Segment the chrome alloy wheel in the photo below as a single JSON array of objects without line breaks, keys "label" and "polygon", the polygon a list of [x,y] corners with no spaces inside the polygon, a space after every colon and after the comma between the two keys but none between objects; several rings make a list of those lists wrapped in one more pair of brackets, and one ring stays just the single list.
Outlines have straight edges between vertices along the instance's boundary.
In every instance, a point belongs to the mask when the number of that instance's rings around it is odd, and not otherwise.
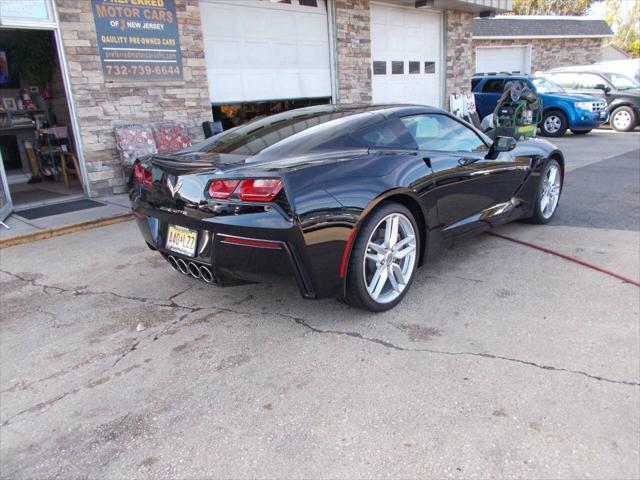
[{"label": "chrome alloy wheel", "polygon": [[557,206],[560,194],[561,184],[561,174],[557,165],[551,164],[542,180],[542,190],[540,196],[540,212],[545,219],[549,219],[553,214]]},{"label": "chrome alloy wheel", "polygon": [[398,298],[406,287],[413,273],[417,255],[416,233],[412,223],[405,215],[398,213],[392,213],[381,220],[373,231],[368,241],[363,264],[363,270],[365,282],[368,293],[373,300],[380,303],[389,303]]},{"label": "chrome alloy wheel", "polygon": [[557,133],[560,129],[562,125],[562,121],[559,116],[555,115],[550,115],[545,119],[544,124],[544,128],[546,132],[552,134]]},{"label": "chrome alloy wheel", "polygon": [[614,127],[618,130],[624,130],[628,128],[632,120],[631,115],[628,111],[620,110],[614,115],[613,120]]}]

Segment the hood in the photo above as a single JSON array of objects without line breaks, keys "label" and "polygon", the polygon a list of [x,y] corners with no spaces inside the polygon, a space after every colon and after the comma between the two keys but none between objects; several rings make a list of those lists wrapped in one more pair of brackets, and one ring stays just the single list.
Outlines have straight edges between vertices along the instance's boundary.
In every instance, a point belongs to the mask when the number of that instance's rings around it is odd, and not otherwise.
[{"label": "hood", "polygon": [[640,88],[630,88],[632,89],[617,90],[610,92],[617,96],[627,96],[640,97]]},{"label": "hood", "polygon": [[543,94],[539,95],[544,99],[546,97],[576,102],[602,102],[605,100],[601,97],[587,94],[583,94],[563,92],[555,92],[557,93]]}]

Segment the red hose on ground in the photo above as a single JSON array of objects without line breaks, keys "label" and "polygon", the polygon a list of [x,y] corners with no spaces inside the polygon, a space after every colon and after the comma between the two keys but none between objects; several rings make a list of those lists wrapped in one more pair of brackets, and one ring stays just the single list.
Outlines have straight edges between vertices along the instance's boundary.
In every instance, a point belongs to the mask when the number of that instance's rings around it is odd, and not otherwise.
[{"label": "red hose on ground", "polygon": [[640,288],[640,282],[603,268],[591,263],[551,249],[535,244],[509,236],[491,231],[488,232],[488,234],[532,248],[548,253],[579,264],[592,269],[611,276]]}]

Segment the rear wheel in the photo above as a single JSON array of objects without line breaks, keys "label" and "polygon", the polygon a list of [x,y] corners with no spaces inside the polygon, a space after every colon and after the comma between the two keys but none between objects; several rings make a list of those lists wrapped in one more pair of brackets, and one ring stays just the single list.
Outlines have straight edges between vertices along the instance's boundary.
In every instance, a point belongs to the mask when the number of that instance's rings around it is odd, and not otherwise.
[{"label": "rear wheel", "polygon": [[565,114],[558,110],[552,110],[545,113],[540,124],[541,131],[544,136],[553,137],[560,137],[564,135],[568,127],[568,123]]},{"label": "rear wheel", "polygon": [[536,199],[534,212],[532,216],[529,220],[531,223],[542,224],[548,223],[552,218],[556,211],[562,189],[562,184],[563,180],[561,167],[556,160],[550,159],[545,166],[540,177],[540,182]]},{"label": "rear wheel", "polygon": [[610,119],[610,123],[611,127],[617,131],[626,132],[633,130],[636,126],[637,120],[636,114],[632,108],[627,106],[622,106],[615,109],[612,114]]},{"label": "rear wheel", "polygon": [[389,202],[384,204],[376,210],[365,220],[355,241],[349,262],[346,291],[346,300],[353,306],[376,312],[389,310],[399,303],[407,292],[414,278],[417,266],[420,243],[417,223],[411,212],[401,204]]},{"label": "rear wheel", "polygon": [[571,130],[572,133],[576,135],[585,135],[591,132],[592,130],[590,129],[588,130]]}]

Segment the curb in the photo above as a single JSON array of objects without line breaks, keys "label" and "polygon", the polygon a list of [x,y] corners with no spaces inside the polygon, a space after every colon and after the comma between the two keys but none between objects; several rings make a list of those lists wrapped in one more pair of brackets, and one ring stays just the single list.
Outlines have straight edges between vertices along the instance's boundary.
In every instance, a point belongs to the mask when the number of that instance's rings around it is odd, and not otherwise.
[{"label": "curb", "polygon": [[57,227],[17,236],[3,239],[0,240],[0,249],[30,243],[35,241],[42,240],[91,229],[132,220],[134,218],[132,212],[126,212],[111,216],[93,220]]}]

